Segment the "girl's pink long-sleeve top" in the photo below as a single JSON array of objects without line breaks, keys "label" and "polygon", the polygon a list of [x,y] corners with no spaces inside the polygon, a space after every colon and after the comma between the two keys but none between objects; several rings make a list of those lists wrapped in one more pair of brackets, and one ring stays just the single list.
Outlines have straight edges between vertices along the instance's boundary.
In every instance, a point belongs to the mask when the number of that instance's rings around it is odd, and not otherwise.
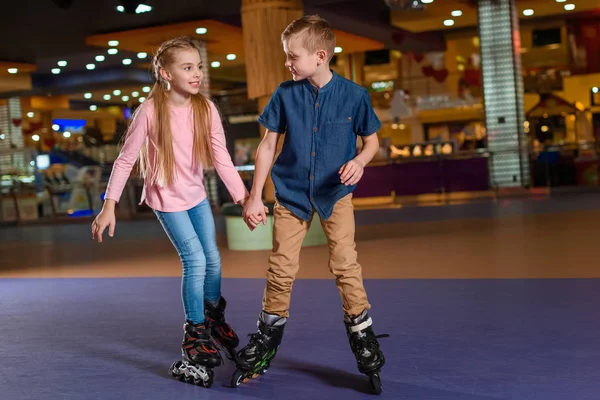
[{"label": "girl's pink long-sleeve top", "polygon": [[[176,174],[172,185],[163,187],[145,182],[142,197],[139,203],[145,202],[152,209],[164,212],[177,212],[191,209],[207,197],[202,164],[194,170],[192,153],[193,143],[193,113],[192,106],[180,107],[169,105],[171,132],[172,132]],[[141,108],[132,122],[125,142],[114,164],[107,188],[105,198],[118,202],[142,147],[148,141],[155,141],[155,135],[153,134],[154,118],[153,100],[149,99],[142,104]],[[226,146],[224,131],[218,111],[213,103],[209,101],[211,116],[211,137],[213,156],[213,164],[236,204],[249,195],[238,173],[234,167]],[[155,151],[154,146],[149,145],[150,161]]]}]

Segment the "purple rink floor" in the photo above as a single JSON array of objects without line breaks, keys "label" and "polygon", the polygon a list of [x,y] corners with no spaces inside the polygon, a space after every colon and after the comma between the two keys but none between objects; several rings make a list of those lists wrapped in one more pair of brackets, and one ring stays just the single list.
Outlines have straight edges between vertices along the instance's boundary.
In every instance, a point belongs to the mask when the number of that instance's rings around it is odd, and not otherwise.
[{"label": "purple rink floor", "polygon": [[[128,279],[0,279],[0,400],[53,399],[372,399],[367,378],[358,372],[344,332],[339,297],[333,280],[298,280],[294,287],[291,314],[282,345],[267,374],[234,389],[228,386],[235,367],[228,361],[216,370],[213,388],[207,389],[176,381],[167,375],[169,364],[178,359],[183,319],[179,296],[180,280],[176,278],[132,278]],[[600,279],[512,280],[365,280],[373,308],[371,314],[377,334],[389,333],[391,337],[380,340],[388,362],[382,373],[384,388],[383,399],[452,399],[463,400],[506,399],[535,400],[600,399]],[[262,279],[224,279],[224,295],[229,301],[228,319],[246,344],[246,334],[254,331],[264,283]]]}]

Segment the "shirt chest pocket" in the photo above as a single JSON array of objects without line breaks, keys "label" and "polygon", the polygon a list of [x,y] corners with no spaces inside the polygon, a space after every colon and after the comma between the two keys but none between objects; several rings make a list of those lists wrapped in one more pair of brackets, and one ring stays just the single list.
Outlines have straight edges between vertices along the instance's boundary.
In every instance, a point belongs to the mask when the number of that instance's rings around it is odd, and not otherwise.
[{"label": "shirt chest pocket", "polygon": [[352,117],[346,116],[348,117],[338,117],[330,118],[326,124],[327,128],[325,132],[325,139],[328,143],[332,143],[340,145],[348,143],[352,139],[354,135],[353,128],[353,121]]}]

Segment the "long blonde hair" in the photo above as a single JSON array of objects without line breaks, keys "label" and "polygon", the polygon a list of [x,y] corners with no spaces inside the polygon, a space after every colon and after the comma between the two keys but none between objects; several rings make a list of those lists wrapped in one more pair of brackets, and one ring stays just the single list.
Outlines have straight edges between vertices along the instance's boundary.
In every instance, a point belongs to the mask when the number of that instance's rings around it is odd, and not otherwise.
[{"label": "long blonde hair", "polygon": [[[201,56],[200,45],[189,37],[178,37],[162,43],[152,61],[154,77],[156,81],[148,96],[154,102],[154,118],[153,131],[140,153],[139,160],[139,172],[148,184],[156,184],[160,186],[169,186],[175,181],[175,161],[168,103],[170,84],[162,77],[160,70],[167,67],[174,62],[174,54],[181,50],[197,50]],[[194,121],[193,156],[193,168],[197,170],[200,165],[206,168],[212,164],[211,127],[211,113],[208,99],[200,93],[191,97]],[[155,151],[152,161],[149,146],[154,146]]]}]

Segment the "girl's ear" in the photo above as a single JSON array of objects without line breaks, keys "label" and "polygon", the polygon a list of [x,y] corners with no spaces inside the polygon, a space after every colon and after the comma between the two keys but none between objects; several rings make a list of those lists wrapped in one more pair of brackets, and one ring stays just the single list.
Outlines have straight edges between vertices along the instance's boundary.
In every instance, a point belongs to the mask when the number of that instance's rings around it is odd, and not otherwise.
[{"label": "girl's ear", "polygon": [[160,74],[163,79],[167,81],[170,81],[172,78],[171,73],[167,70],[164,68],[160,68]]}]

